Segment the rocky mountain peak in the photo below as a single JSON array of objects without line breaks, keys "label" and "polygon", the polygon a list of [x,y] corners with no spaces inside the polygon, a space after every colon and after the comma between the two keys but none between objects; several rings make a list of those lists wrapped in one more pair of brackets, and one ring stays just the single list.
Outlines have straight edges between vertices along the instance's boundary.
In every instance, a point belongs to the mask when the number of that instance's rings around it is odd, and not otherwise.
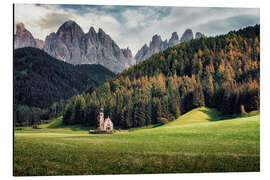
[{"label": "rocky mountain peak", "polygon": [[194,39],[193,38],[193,33],[191,29],[186,29],[182,36],[180,40],[181,43],[187,41]]},{"label": "rocky mountain peak", "polygon": [[72,64],[100,64],[106,67],[112,71],[117,73],[128,67],[134,63],[134,59],[131,52],[128,48],[126,49],[122,49],[113,41],[109,35],[104,32],[100,27],[97,33],[93,27],[89,29],[88,33],[84,33],[81,28],[76,22],[72,21],[67,21],[58,29],[57,33],[52,33],[46,37],[44,49],[47,53],[57,58]]},{"label": "rocky mountain peak", "polygon": [[136,63],[135,59],[134,59],[131,51],[128,47],[125,49],[121,49],[122,52],[125,58],[127,58],[129,61],[127,63],[128,66],[133,65]]},{"label": "rocky mountain peak", "polygon": [[35,39],[37,48],[42,49],[44,48],[44,44],[45,45],[43,40],[39,39]]},{"label": "rocky mountain peak", "polygon": [[205,35],[200,32],[196,32],[195,36],[196,40],[198,38],[205,37]]},{"label": "rocky mountain peak", "polygon": [[77,23],[76,22],[72,20],[70,20],[66,21],[63,25],[70,26],[74,26],[75,25],[76,27]]},{"label": "rocky mountain peak", "polygon": [[34,38],[30,32],[26,29],[23,23],[19,23],[17,24],[16,25],[16,34],[14,36],[14,47],[15,49],[25,47],[36,47],[36,42]]},{"label": "rocky mountain peak", "polygon": [[155,34],[152,38],[152,39],[149,44],[149,46],[146,45],[148,44],[144,44],[144,46],[137,52],[135,56],[136,62],[137,63],[144,60],[154,54],[159,52],[160,51],[165,49],[169,47],[168,46],[167,40],[163,41],[162,40],[160,35]]},{"label": "rocky mountain peak", "polygon": [[171,38],[171,39],[176,40],[180,39],[179,38],[177,32],[173,32]]},{"label": "rocky mountain peak", "polygon": [[104,29],[99,28],[98,30],[98,34],[101,36],[105,36],[107,34],[102,30]]},{"label": "rocky mountain peak", "polygon": [[156,45],[160,43],[162,40],[160,36],[156,34],[152,37],[152,42],[150,44]]},{"label": "rocky mountain peak", "polygon": [[122,49],[123,55],[126,57],[130,57],[131,58],[132,57],[132,53],[130,49],[127,47],[126,49]]},{"label": "rocky mountain peak", "polygon": [[24,32],[25,30],[24,24],[22,23],[17,23],[16,26],[16,34],[19,34]]},{"label": "rocky mountain peak", "polygon": [[152,38],[152,41],[151,41],[149,46],[151,50],[151,51],[156,52],[161,48],[162,45],[163,47],[163,42],[161,38],[161,36],[156,34],[156,36],[155,34]]},{"label": "rocky mountain peak", "polygon": [[145,45],[141,48],[143,49],[147,49],[148,48],[147,44],[143,44]]},{"label": "rocky mountain peak", "polygon": [[88,33],[95,34],[96,34],[96,32],[94,28],[94,27],[91,26]]},{"label": "rocky mountain peak", "polygon": [[100,27],[98,30],[97,36],[98,34],[98,41],[104,46],[111,49],[111,48],[115,50],[116,48],[117,50],[115,51],[120,51],[120,49],[113,40],[112,40],[110,36],[105,33]]},{"label": "rocky mountain peak", "polygon": [[169,46],[173,46],[179,43],[179,37],[177,33],[178,32],[173,32],[169,41]]},{"label": "rocky mountain peak", "polygon": [[68,21],[67,21],[62,25],[61,25],[56,34],[60,37],[68,36],[72,36],[76,37],[80,36],[80,37],[84,35],[84,33],[80,26],[74,21],[70,20]]},{"label": "rocky mountain peak", "polygon": [[80,27],[75,21],[69,20],[65,22],[59,27],[60,32],[62,29],[75,28],[79,28],[80,30]]}]

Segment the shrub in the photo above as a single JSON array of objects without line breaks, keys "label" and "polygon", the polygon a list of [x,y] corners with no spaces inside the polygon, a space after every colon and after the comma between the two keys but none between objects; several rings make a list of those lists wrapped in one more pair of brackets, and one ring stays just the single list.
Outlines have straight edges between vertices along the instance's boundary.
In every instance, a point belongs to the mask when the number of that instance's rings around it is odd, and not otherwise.
[{"label": "shrub", "polygon": [[162,117],[158,119],[158,122],[164,124],[168,122],[168,119],[164,117]]}]

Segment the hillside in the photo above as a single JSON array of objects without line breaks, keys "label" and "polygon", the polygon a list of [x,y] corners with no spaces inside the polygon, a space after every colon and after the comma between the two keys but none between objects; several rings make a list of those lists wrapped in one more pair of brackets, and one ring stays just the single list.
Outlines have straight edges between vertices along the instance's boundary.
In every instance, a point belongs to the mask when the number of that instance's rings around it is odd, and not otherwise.
[{"label": "hillside", "polygon": [[104,83],[107,79],[115,76],[116,75],[101,65],[72,65],[56,59],[52,57],[43,51],[35,48],[28,47],[14,50],[14,64],[13,68],[14,78],[14,121],[18,126],[25,125],[29,126],[37,123],[41,120],[46,120],[61,115],[64,106],[67,99],[77,94],[84,92],[91,92],[98,86]]},{"label": "hillside", "polygon": [[114,78],[106,82],[100,87],[93,92],[79,95],[71,99],[65,108],[63,122],[66,124],[97,124],[96,119],[99,108],[104,107],[105,116],[110,116],[116,126],[124,128],[139,127],[151,124],[155,124],[161,121],[174,119],[191,110],[198,107],[204,106],[217,109],[223,115],[230,115],[248,112],[259,109],[260,101],[260,26],[256,25],[257,26],[249,27],[236,31],[232,31],[227,34],[208,38],[204,37],[179,44],[152,56],[146,60],[125,70]]},{"label": "hillside", "polygon": [[65,99],[82,92],[89,87],[96,87],[104,83],[105,80],[114,76],[115,74],[100,65],[85,65],[75,66],[58,60],[50,56],[46,53],[36,48],[22,48],[14,50],[14,84],[15,104],[23,104],[43,108],[50,106],[53,102]]},{"label": "hillside", "polygon": [[183,125],[197,123],[202,123],[212,121],[217,121],[221,119],[222,119],[222,117],[219,112],[214,109],[203,107],[199,107],[201,108],[196,108],[184,114],[175,120],[172,121],[166,124],[166,126]]}]

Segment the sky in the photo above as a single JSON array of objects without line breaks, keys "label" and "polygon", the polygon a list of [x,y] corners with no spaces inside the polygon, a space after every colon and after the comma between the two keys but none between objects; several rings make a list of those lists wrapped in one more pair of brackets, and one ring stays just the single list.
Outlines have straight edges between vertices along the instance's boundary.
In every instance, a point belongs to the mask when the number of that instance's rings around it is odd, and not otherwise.
[{"label": "sky", "polygon": [[191,28],[194,34],[197,32],[201,32],[207,36],[213,36],[226,33],[232,30],[236,30],[251,25],[260,24],[260,8],[234,8],[178,7],[154,6],[136,6],[84,5],[75,5],[25,4],[15,4],[14,11],[14,23],[16,24],[20,22],[24,23],[26,29],[30,31],[34,37],[43,40],[52,32],[56,32],[65,21],[72,20],[79,24],[85,33],[89,32],[90,26],[94,27],[97,32],[100,27],[122,48],[130,47],[133,57],[144,44],[149,44],[153,35],[157,34],[161,36],[162,40],[169,40],[173,32],[177,32],[180,38],[186,29]]}]

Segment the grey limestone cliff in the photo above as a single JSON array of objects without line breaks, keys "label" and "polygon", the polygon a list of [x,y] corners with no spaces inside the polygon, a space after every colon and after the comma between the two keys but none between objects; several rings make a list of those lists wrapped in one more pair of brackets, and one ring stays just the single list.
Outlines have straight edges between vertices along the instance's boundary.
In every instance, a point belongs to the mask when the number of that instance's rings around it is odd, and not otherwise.
[{"label": "grey limestone cliff", "polygon": [[116,73],[123,71],[126,68],[135,63],[135,61],[130,50],[128,49],[122,49],[113,41],[109,35],[104,32],[100,27],[97,33],[92,26],[87,33],[84,33],[80,26],[76,22],[72,21],[67,21],[60,27],[56,33],[52,33],[46,37],[44,48],[46,52],[55,57],[64,61],[74,64],[100,64],[106,67],[112,71]]}]

